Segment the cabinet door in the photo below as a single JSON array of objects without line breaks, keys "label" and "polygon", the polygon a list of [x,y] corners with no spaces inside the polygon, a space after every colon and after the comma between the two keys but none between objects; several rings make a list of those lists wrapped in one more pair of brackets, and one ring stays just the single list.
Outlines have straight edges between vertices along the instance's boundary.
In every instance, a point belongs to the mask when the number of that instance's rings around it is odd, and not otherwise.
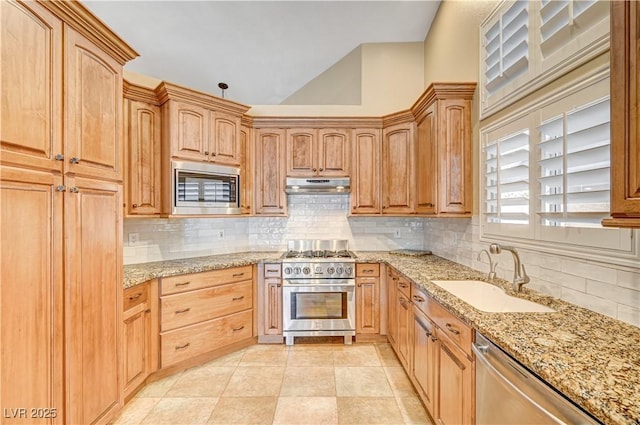
[{"label": "cabinet door", "polygon": [[438,128],[437,132],[438,148],[439,179],[438,190],[438,213],[470,214],[472,210],[472,170],[471,119],[470,114],[471,100],[464,100],[446,99],[438,101]]},{"label": "cabinet door", "polygon": [[320,129],[318,133],[318,174],[324,176],[349,176],[350,140],[349,130],[339,129]]},{"label": "cabinet door", "polygon": [[67,362],[67,422],[72,423],[93,423],[106,418],[121,407],[121,365],[120,360],[122,324],[122,189],[119,184],[79,178],[67,179],[69,188],[65,200],[65,238],[66,244],[65,261]]},{"label": "cabinet door", "polygon": [[435,105],[432,105],[426,112],[424,118],[417,127],[416,158],[416,212],[420,214],[432,214],[436,213],[437,198],[438,164],[436,161],[437,155],[437,139],[435,135]]},{"label": "cabinet door", "polygon": [[635,1],[621,2],[613,1],[611,7],[611,74],[611,211],[613,219],[603,221],[605,225],[640,228],[640,82],[640,42],[640,5]]},{"label": "cabinet door", "polygon": [[382,160],[383,166],[383,180],[382,184],[383,192],[383,213],[401,213],[406,214],[414,212],[414,183],[413,172],[414,138],[413,123],[395,125],[384,130],[383,135],[383,156]]},{"label": "cabinet door", "polygon": [[180,102],[170,100],[163,106],[169,110],[167,123],[169,130],[168,134],[172,157],[190,160],[201,161],[207,161],[209,156],[209,146],[207,130],[209,115],[209,111],[201,107]]},{"label": "cabinet door", "polygon": [[1,166],[0,171],[0,217],[1,249],[0,322],[2,329],[0,337],[0,404],[5,408],[3,417],[8,423],[25,424],[34,423],[32,416],[7,418],[9,409],[40,407],[56,409],[56,417],[36,421],[45,424],[60,424],[64,422],[64,366],[63,361],[64,337],[62,253],[63,245],[62,224],[63,194],[55,190],[62,182],[62,177],[47,173]]},{"label": "cabinet door", "polygon": [[125,312],[123,341],[124,363],[124,380],[125,396],[129,395],[138,386],[146,379],[147,371],[147,360],[149,328],[149,318],[146,309],[146,304],[140,304],[130,312]]},{"label": "cabinet door", "polygon": [[352,186],[351,196],[352,214],[377,214],[381,212],[381,204],[380,200],[381,190],[381,170],[380,166],[381,152],[381,148],[380,131],[376,129],[354,129],[353,145]]},{"label": "cabinet door", "polygon": [[211,121],[209,127],[210,131],[209,136],[209,146],[210,160],[214,162],[228,165],[239,166],[241,157],[240,132],[241,123],[240,118],[218,112],[211,112],[210,117]]},{"label": "cabinet door", "polygon": [[240,168],[241,166],[240,182],[241,190],[240,199],[242,214],[251,214],[252,196],[252,188],[253,182],[251,170],[253,170],[252,151],[251,152],[252,146],[253,134],[251,128],[242,126],[240,134]]},{"label": "cabinet door", "polygon": [[397,299],[398,292],[396,283],[399,278],[388,267],[387,276],[387,287],[388,295],[387,299],[388,307],[388,338],[393,347],[397,349],[398,334]]},{"label": "cabinet door", "polygon": [[473,409],[473,380],[474,376],[473,363],[441,333],[437,332],[439,342],[438,347],[439,368],[438,379],[438,396],[435,410],[436,420],[439,425],[470,424],[475,423]]},{"label": "cabinet door", "polygon": [[379,278],[375,277],[358,277],[356,280],[356,334],[376,334],[380,333],[380,327],[379,306],[380,302],[379,285]]},{"label": "cabinet door", "polygon": [[31,1],[28,5],[11,1],[1,1],[0,6],[0,74],[1,82],[0,135],[1,161],[5,164],[19,164],[41,169],[62,170],[62,162],[55,160],[55,155],[63,153],[61,128],[62,120],[62,96],[61,87],[62,55],[62,24],[58,19],[37,3]]},{"label": "cabinet door", "polygon": [[122,120],[122,66],[83,36],[66,26],[64,32],[65,44],[65,132],[65,163],[66,171],[78,175],[118,181],[123,178]]},{"label": "cabinet door", "polygon": [[318,171],[316,146],[317,140],[317,130],[311,129],[288,129],[286,132],[287,148],[286,146],[287,168],[287,176],[299,176],[306,177],[316,175]]},{"label": "cabinet door", "polygon": [[255,161],[256,171],[254,188],[256,201],[255,210],[255,214],[276,215],[286,215],[286,199],[284,191],[284,183],[285,179],[284,168],[284,131],[279,129],[258,129],[256,132]]},{"label": "cabinet door", "polygon": [[283,333],[282,317],[283,313],[282,308],[282,284],[281,279],[272,278],[265,279],[265,286],[266,286],[264,304],[265,317],[264,330],[265,335],[282,335]]},{"label": "cabinet door", "polygon": [[127,104],[126,149],[126,178],[125,182],[126,198],[126,210],[128,215],[152,215],[161,213],[161,112],[159,107],[141,102],[128,100]]},{"label": "cabinet door", "polygon": [[435,399],[437,362],[437,340],[435,334],[435,326],[420,312],[414,307],[413,334],[413,366],[411,374],[417,390],[420,396],[432,417],[435,417],[434,406]]},{"label": "cabinet door", "polygon": [[410,302],[405,296],[398,291],[397,294],[397,300],[396,313],[398,318],[397,323],[398,328],[397,331],[398,338],[397,343],[397,350],[398,356],[405,369],[406,370],[410,370],[410,357],[409,352],[410,330],[412,312]]}]

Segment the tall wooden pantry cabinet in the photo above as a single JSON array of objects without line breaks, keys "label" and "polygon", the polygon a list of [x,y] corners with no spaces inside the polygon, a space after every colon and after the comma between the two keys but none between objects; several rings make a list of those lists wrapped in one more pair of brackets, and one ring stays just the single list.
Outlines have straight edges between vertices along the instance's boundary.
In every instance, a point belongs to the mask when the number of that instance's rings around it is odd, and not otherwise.
[{"label": "tall wooden pantry cabinet", "polygon": [[0,219],[1,251],[0,312],[0,405],[4,423],[74,424],[107,423],[122,404],[121,384],[122,262],[122,183],[123,161],[122,138],[122,65],[138,55],[78,2],[25,2],[0,1],[0,66],[2,101],[0,113]]}]

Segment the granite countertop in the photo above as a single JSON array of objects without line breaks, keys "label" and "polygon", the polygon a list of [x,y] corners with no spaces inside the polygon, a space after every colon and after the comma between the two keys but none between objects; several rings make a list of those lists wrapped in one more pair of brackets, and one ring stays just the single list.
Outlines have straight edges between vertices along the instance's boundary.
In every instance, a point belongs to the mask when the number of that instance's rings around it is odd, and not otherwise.
[{"label": "granite countertop", "polygon": [[[431,282],[435,280],[476,280],[487,281],[487,274],[434,255],[405,255],[401,253],[371,252],[357,252],[359,262],[384,262],[394,267],[451,312],[494,342],[547,382],[606,424],[640,424],[640,328],[526,288],[517,296],[554,308],[554,313],[487,313],[478,310]],[[264,260],[278,260],[282,253],[270,252],[250,252],[125,266],[125,288],[153,278],[251,264]],[[513,295],[510,283],[496,278],[492,283],[504,289],[508,294]]]}]

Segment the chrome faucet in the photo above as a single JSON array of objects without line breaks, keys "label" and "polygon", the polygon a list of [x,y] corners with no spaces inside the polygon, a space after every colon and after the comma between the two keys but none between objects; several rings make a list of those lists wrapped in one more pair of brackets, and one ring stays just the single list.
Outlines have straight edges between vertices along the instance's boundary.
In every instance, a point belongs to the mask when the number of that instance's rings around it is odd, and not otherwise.
[{"label": "chrome faucet", "polygon": [[514,278],[512,283],[514,291],[519,292],[521,291],[522,286],[530,281],[529,277],[526,273],[524,265],[521,262],[517,251],[515,247],[509,246],[502,246],[496,243],[492,243],[489,249],[490,253],[496,254],[500,254],[502,250],[510,251],[512,253],[514,261]]},{"label": "chrome faucet", "polygon": [[497,262],[494,263],[492,258],[489,252],[485,249],[484,249],[479,252],[479,253],[477,257],[477,261],[480,261],[482,253],[486,253],[489,260],[489,261],[490,270],[488,274],[488,278],[491,282],[496,276],[496,274],[495,270],[497,266]]}]

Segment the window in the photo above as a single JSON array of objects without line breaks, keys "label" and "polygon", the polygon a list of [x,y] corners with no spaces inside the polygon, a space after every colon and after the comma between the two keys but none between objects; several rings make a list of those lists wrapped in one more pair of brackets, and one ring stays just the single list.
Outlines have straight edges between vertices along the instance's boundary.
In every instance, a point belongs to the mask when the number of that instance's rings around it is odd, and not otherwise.
[{"label": "window", "polygon": [[576,81],[491,126],[481,130],[482,150],[481,156],[483,189],[481,195],[481,236],[492,239],[503,237],[534,245],[542,243],[554,242],[553,247],[561,250],[588,251],[601,256],[607,252],[632,255],[635,248],[631,230],[601,228],[600,219],[609,216],[610,188],[610,113],[608,68]]},{"label": "window", "polygon": [[608,0],[514,0],[501,2],[481,26],[481,59],[480,76],[481,118],[485,118],[601,54],[609,49],[610,17]]}]

